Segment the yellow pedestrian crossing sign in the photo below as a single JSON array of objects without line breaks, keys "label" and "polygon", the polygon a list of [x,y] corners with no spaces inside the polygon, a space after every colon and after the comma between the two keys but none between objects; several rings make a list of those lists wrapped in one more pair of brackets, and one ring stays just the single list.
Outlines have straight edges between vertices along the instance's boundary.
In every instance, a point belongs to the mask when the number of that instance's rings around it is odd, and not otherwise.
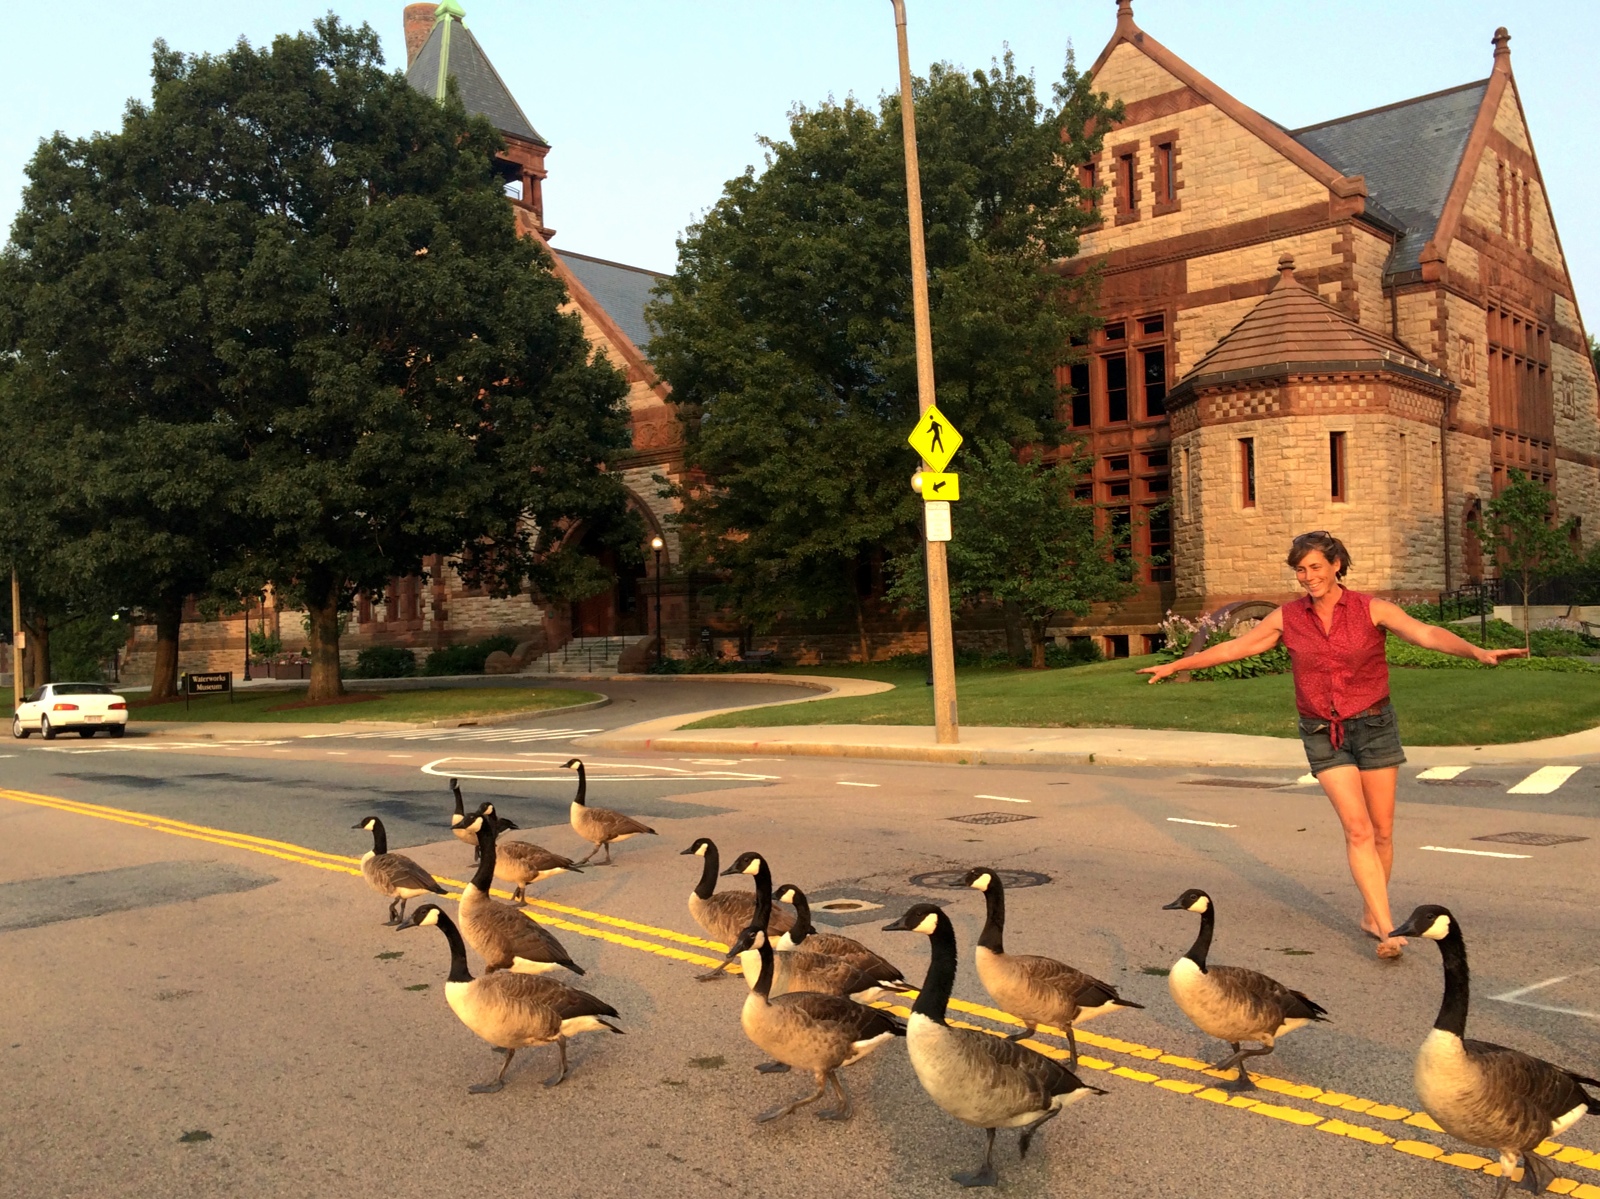
[{"label": "yellow pedestrian crossing sign", "polygon": [[963,438],[941,411],[935,406],[930,406],[923,413],[908,438],[909,443],[934,472],[943,472],[956,451],[962,443]]},{"label": "yellow pedestrian crossing sign", "polygon": [[918,476],[920,480],[920,494],[925,501],[954,501],[960,499],[958,474],[950,473],[920,472]]}]

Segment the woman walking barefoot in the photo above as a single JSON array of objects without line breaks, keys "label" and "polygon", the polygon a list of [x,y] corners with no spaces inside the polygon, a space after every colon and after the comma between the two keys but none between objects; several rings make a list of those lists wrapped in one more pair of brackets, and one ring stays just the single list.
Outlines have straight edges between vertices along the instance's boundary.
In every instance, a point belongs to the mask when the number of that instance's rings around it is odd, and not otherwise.
[{"label": "woman walking barefoot", "polygon": [[1525,655],[1522,649],[1487,650],[1473,645],[1450,631],[1412,619],[1396,604],[1345,588],[1342,581],[1352,563],[1342,541],[1322,530],[1295,537],[1287,560],[1306,596],[1283,605],[1241,636],[1175,662],[1142,669],[1153,684],[1178,671],[1204,668],[1261,654],[1283,643],[1291,659],[1301,738],[1311,767],[1342,823],[1351,873],[1365,905],[1360,926],[1377,941],[1379,958],[1399,958],[1405,940],[1386,935],[1394,926],[1387,896],[1394,852],[1392,838],[1398,768],[1405,761],[1389,691],[1385,649],[1386,631],[1416,645],[1495,666],[1505,658]]}]

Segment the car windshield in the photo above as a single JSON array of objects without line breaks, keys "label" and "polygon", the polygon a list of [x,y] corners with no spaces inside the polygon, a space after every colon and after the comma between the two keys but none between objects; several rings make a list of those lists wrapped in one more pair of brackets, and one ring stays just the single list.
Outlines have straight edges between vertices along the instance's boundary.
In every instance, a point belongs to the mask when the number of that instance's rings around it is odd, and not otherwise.
[{"label": "car windshield", "polygon": [[67,683],[53,685],[53,694],[57,696],[84,695],[109,695],[114,693],[112,688],[103,684],[81,683]]}]

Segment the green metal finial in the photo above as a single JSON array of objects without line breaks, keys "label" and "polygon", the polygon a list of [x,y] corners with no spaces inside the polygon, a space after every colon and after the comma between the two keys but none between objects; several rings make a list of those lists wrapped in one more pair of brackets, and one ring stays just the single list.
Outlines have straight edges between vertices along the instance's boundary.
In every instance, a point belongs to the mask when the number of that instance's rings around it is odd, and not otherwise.
[{"label": "green metal finial", "polygon": [[453,17],[464,22],[465,12],[458,0],[442,0],[435,11],[435,22],[448,17]]}]

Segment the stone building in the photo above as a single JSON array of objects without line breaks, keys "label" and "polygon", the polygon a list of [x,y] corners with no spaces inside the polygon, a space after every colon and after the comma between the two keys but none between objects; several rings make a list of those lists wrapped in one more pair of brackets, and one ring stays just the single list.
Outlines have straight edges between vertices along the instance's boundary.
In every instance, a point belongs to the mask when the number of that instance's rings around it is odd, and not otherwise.
[{"label": "stone building", "polygon": [[1115,33],[1090,70],[1096,84],[1126,106],[1087,179],[1104,188],[1100,223],[1084,238],[1081,257],[1063,270],[1101,263],[1103,324],[1079,363],[1061,368],[1065,419],[1087,439],[1095,461],[1091,495],[1147,564],[1138,597],[1061,632],[1100,635],[1115,654],[1150,649],[1166,608],[1193,614],[1238,599],[1282,599],[1296,591],[1282,554],[1294,532],[1325,527],[1346,539],[1356,563],[1351,585],[1392,596],[1440,593],[1481,577],[1485,568],[1469,527],[1512,467],[1550,483],[1561,511],[1592,531],[1600,520],[1600,399],[1581,318],[1512,71],[1508,33],[1497,30],[1487,79],[1291,131],[1234,99],[1134,23],[1131,0],[1119,0]]}]

